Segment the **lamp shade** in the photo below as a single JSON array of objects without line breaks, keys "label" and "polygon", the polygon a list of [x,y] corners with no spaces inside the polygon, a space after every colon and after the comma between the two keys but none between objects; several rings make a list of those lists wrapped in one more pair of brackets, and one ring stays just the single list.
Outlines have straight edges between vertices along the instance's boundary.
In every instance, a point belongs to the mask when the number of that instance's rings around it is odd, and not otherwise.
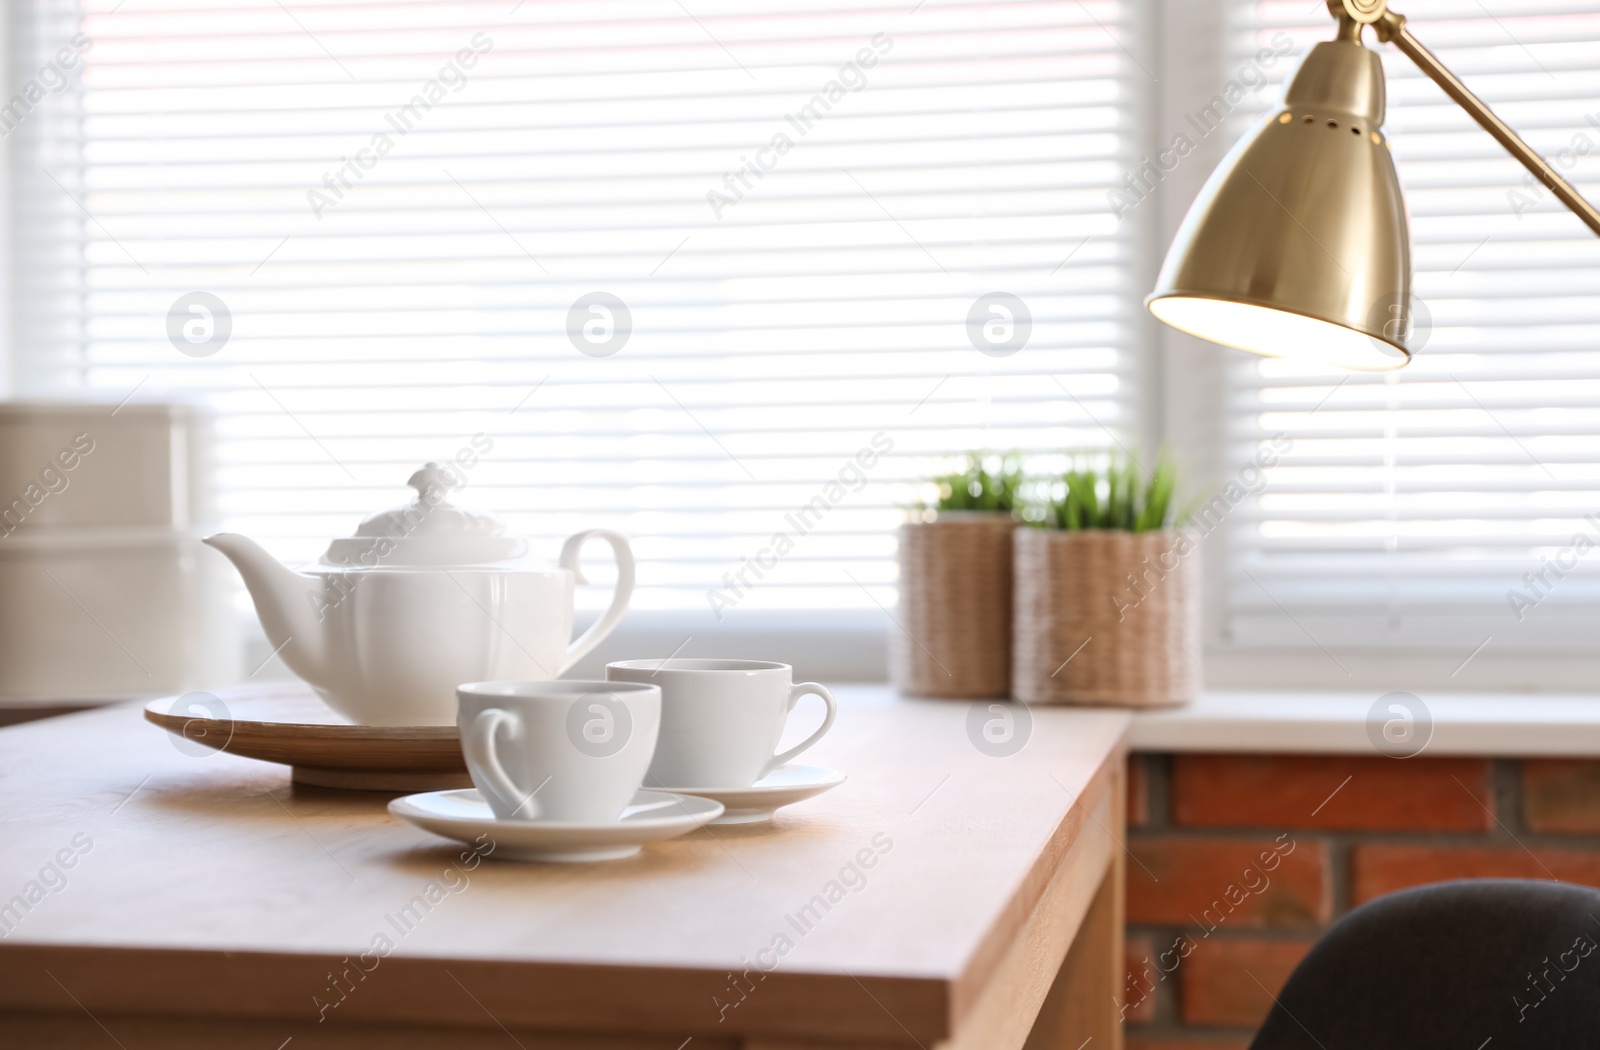
[{"label": "lamp shade", "polygon": [[1393,369],[1408,362],[1411,319],[1409,230],[1402,191],[1381,127],[1385,108],[1384,77],[1379,57],[1355,40],[1339,39],[1314,46],[1286,85],[1280,105],[1236,145],[1208,180],[1176,235],[1147,306],[1161,321],[1199,337],[1255,353],[1369,370]]}]

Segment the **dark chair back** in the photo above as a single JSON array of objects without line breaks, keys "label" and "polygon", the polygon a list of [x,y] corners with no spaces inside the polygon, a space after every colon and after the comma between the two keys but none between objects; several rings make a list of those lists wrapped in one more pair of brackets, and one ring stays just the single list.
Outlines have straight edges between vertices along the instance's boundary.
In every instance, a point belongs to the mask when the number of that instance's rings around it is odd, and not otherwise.
[{"label": "dark chair back", "polygon": [[1352,911],[1327,931],[1293,972],[1250,1050],[1416,1050],[1435,1047],[1456,1050],[1559,1050],[1600,1048],[1600,891],[1567,883],[1525,880],[1464,880],[1414,888],[1382,897]]}]

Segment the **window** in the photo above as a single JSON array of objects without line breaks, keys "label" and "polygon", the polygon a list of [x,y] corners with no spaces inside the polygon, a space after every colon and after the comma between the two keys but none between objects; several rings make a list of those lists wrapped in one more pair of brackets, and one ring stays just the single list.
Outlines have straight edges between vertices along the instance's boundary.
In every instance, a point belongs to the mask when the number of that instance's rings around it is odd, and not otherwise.
[{"label": "window", "polygon": [[[1410,205],[1426,349],[1397,375],[1331,375],[1213,348],[1191,354],[1141,308],[1170,231],[1219,151],[1273,102],[1289,58],[1333,34],[1320,3],[1128,0],[785,4],[748,0],[553,2],[27,0],[8,9],[11,99],[2,114],[11,194],[13,373],[22,394],[198,398],[218,408],[223,525],[258,537],[286,560],[309,560],[365,513],[403,499],[402,481],[420,462],[478,450],[463,501],[497,510],[551,554],[577,528],[609,526],[633,535],[642,570],[637,605],[669,616],[785,608],[828,624],[893,603],[895,525],[966,450],[1020,451],[1053,468],[1066,450],[1171,440],[1200,476],[1225,487],[1274,440],[1286,448],[1261,489],[1234,508],[1207,547],[1212,663],[1291,661],[1295,682],[1342,682],[1351,654],[1438,654],[1445,672],[1477,653],[1592,655],[1591,626],[1600,610],[1600,421],[1600,244],[1401,56],[1382,47],[1390,85],[1387,127]],[[1412,0],[1403,6],[1420,36],[1585,192],[1600,196],[1600,1],[1568,0],[1527,9],[1468,0]],[[1246,85],[1222,128],[1147,194],[1127,183],[1232,78]],[[1249,73],[1264,46],[1287,57]]]},{"label": "window", "polygon": [[[1257,499],[1235,511],[1224,633],[1240,647],[1446,649],[1445,671],[1474,652],[1560,648],[1593,652],[1600,586],[1594,567],[1600,547],[1600,360],[1600,242],[1399,52],[1382,47],[1389,88],[1386,128],[1410,209],[1421,354],[1397,374],[1330,374],[1233,354],[1231,395],[1238,464],[1273,433],[1292,446]],[[1417,35],[1592,201],[1599,191],[1600,73],[1593,58],[1600,35],[1600,3],[1564,3],[1530,8],[1465,0],[1409,0],[1402,8]],[[1238,69],[1274,35],[1294,40],[1297,53],[1332,34],[1319,5],[1236,1],[1233,62]],[[1274,85],[1236,113],[1238,132],[1275,100],[1282,67],[1272,73]]]},{"label": "window", "polygon": [[[1105,210],[1105,196],[1132,156],[1146,77],[1133,57],[1134,4],[975,3],[776,5],[767,0],[568,3],[86,0],[80,23],[64,2],[20,6],[17,68],[44,69],[63,45],[75,56],[70,86],[7,118],[20,209],[17,341],[24,392],[201,398],[219,409],[223,524],[305,561],[368,512],[402,500],[404,479],[422,462],[490,445],[466,474],[471,504],[495,509],[554,556],[567,533],[606,525],[631,534],[641,563],[638,607],[861,607],[893,603],[893,530],[927,478],[970,448],[1045,452],[1098,444],[1129,424],[1130,352],[1140,307],[1133,234]],[[748,590],[725,578],[783,537],[793,547]]]}]

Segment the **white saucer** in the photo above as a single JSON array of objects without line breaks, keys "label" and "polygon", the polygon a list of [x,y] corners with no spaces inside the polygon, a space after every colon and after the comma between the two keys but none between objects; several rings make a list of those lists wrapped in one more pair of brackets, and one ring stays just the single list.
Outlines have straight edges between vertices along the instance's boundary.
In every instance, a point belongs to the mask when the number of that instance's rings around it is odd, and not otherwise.
[{"label": "white saucer", "polygon": [[844,782],[847,774],[828,768],[787,763],[750,787],[736,788],[670,788],[660,789],[679,795],[693,796],[721,803],[726,811],[708,822],[714,825],[750,824],[770,820],[778,809],[818,795]]},{"label": "white saucer", "polygon": [[720,817],[725,807],[712,800],[641,789],[618,822],[602,824],[574,822],[498,820],[476,788],[412,794],[388,802],[389,812],[427,831],[472,845],[482,834],[495,844],[490,858],[550,862],[583,862],[619,859],[637,854],[643,844],[681,835]]}]

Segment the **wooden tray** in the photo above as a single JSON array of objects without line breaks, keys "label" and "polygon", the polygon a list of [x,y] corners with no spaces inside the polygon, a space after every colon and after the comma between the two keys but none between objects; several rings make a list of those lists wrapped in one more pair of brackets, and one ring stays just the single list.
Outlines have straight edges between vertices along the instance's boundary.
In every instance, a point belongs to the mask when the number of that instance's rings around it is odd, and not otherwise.
[{"label": "wooden tray", "polygon": [[305,686],[296,683],[240,687],[159,699],[146,704],[143,715],[149,721],[183,739],[184,746],[206,748],[292,766],[294,782],[330,788],[413,792],[470,787],[455,725],[394,727],[354,725],[332,711]]}]

